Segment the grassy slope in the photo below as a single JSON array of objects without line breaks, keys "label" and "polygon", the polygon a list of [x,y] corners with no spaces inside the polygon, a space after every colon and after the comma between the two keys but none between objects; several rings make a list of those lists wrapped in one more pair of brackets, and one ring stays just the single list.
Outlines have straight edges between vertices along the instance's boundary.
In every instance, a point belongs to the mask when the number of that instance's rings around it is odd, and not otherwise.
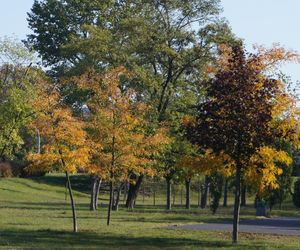
[{"label": "grassy slope", "polygon": [[[63,185],[64,181],[63,177],[53,175],[32,180],[26,179],[0,179],[0,249],[154,249],[158,248],[173,249],[283,249],[300,249],[300,237],[290,237],[247,234],[241,234],[241,239],[238,246],[232,246],[230,239],[230,234],[226,233],[180,230],[171,230],[164,228],[169,225],[225,220],[231,218],[231,208],[225,209],[220,209],[216,216],[212,216],[208,210],[201,210],[194,208],[190,211],[177,207],[172,212],[168,212],[158,205],[155,209],[152,205],[144,206],[140,205],[133,211],[128,211],[122,208],[119,212],[112,212],[112,226],[106,227],[106,207],[103,205],[98,212],[89,212],[88,207],[89,197],[87,193],[75,191],[78,214],[79,233],[75,234],[71,233],[72,225],[71,213],[68,201],[65,201],[65,189]],[[83,190],[85,180],[84,177],[75,177],[74,183],[77,183],[76,190]],[[250,218],[254,212],[252,208],[247,208],[242,211],[242,218]],[[288,211],[283,213],[293,215],[298,215],[298,211]],[[151,196],[145,202],[152,203]],[[101,200],[102,204],[106,204],[108,200]]]}]

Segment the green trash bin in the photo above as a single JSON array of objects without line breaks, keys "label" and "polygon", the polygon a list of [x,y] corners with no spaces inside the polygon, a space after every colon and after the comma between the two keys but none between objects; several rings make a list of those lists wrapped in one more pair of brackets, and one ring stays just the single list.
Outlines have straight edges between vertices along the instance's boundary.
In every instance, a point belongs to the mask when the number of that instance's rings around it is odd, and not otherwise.
[{"label": "green trash bin", "polygon": [[260,202],[257,202],[256,207],[256,216],[266,216],[267,214],[267,207],[266,202],[262,201],[258,201]]}]

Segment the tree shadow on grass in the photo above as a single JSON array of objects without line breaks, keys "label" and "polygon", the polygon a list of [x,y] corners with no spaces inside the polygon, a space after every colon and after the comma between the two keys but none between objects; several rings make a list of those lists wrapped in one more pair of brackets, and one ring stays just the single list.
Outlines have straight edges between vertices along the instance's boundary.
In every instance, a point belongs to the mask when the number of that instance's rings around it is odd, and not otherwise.
[{"label": "tree shadow on grass", "polygon": [[116,218],[113,220],[124,223],[128,222],[137,221],[145,223],[156,223],[183,224],[187,224],[212,223],[227,223],[229,224],[233,222],[229,220],[231,219],[215,218],[209,218],[201,217],[197,219],[193,218],[185,217],[180,217],[160,218],[149,218],[149,220],[146,216],[145,218],[141,217],[138,217],[134,219],[132,218]]},{"label": "tree shadow on grass", "polygon": [[[0,232],[0,247],[12,248],[39,249],[117,249],[156,249],[160,248],[177,249],[183,249],[184,247],[191,248],[193,247],[198,249],[209,248],[232,248],[230,241],[212,240],[198,240],[176,237],[155,237],[151,236],[143,237],[127,237],[123,235],[103,234],[99,234],[88,232],[71,233],[63,231],[44,230],[40,231],[29,231],[21,230],[15,231],[11,230],[11,231]],[[247,245],[247,249],[256,249],[262,246],[253,245],[251,246]],[[239,246],[244,247],[241,243]]]},{"label": "tree shadow on grass", "polygon": [[[71,175],[70,178],[71,183],[73,190],[80,192],[86,193],[86,194],[90,193],[90,187],[91,183],[90,181],[90,177],[85,175]],[[58,176],[52,175],[46,175],[46,176],[30,178],[35,182],[54,186],[65,187],[66,185],[66,179],[64,175],[56,175]]]},{"label": "tree shadow on grass", "polygon": [[[174,205],[172,209],[171,210],[167,210],[165,206],[166,205],[158,205],[154,206],[149,204],[138,204],[137,206],[136,204],[134,209],[126,209],[130,212],[131,211],[136,211],[140,213],[152,213],[152,212],[156,213],[158,212],[168,214],[187,214],[192,215],[190,214],[199,215],[210,215],[211,217],[212,213],[211,210],[207,208],[203,209],[194,206],[193,205],[191,209],[187,209],[183,206],[179,205]],[[218,211],[217,211],[219,215],[227,215],[229,211],[224,212],[220,207]],[[232,211],[231,207],[226,210]]]},{"label": "tree shadow on grass", "polygon": [[[62,202],[20,202],[6,201],[0,204],[0,208],[13,209],[19,209],[38,210],[52,210],[50,211],[57,210],[62,210],[64,211],[69,209],[70,205],[69,199],[68,201]],[[85,204],[79,203],[77,204],[76,205],[76,209],[79,210],[88,210],[88,206]]]},{"label": "tree shadow on grass", "polygon": [[19,193],[22,191],[17,191],[12,189],[2,188],[0,188],[0,190],[7,191],[15,193]]}]

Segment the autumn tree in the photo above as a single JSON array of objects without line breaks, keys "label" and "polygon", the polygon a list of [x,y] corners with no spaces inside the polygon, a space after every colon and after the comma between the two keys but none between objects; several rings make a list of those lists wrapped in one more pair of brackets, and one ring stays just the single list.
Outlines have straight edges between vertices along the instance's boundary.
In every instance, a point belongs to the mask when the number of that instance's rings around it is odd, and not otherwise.
[{"label": "autumn tree", "polygon": [[[210,80],[206,82],[206,98],[203,102],[199,104],[197,120],[190,130],[190,137],[194,142],[200,146],[210,148],[215,152],[223,152],[229,156],[234,161],[235,169],[235,198],[233,228],[233,242],[236,243],[238,239],[238,226],[240,206],[241,184],[241,180],[249,166],[249,162],[251,158],[258,150],[262,150],[261,153],[265,153],[269,150],[263,146],[271,144],[274,138],[282,136],[272,129],[271,123],[273,118],[273,110],[276,105],[277,98],[285,95],[285,90],[280,81],[270,77],[266,73],[271,71],[279,62],[290,61],[296,59],[297,55],[291,52],[286,52],[284,49],[277,47],[267,50],[259,48],[257,53],[253,54],[246,54],[243,48],[239,46],[235,46],[232,48],[226,48],[220,61],[220,66]],[[254,167],[250,170],[256,171]]]},{"label": "autumn tree", "polygon": [[[222,190],[219,185],[223,184],[223,179],[228,177],[233,174],[233,162],[230,157],[223,152],[217,154],[210,150],[205,150],[194,146],[193,150],[188,154],[182,157],[178,164],[182,169],[185,176],[190,179],[196,175],[200,175],[205,176],[205,183],[203,184],[209,183],[209,187],[214,192],[211,195],[213,199],[211,203],[214,203],[212,211],[215,212],[218,207],[220,197],[221,199],[220,193]],[[202,189],[202,195],[206,200],[209,193],[205,194]],[[186,207],[188,207],[189,202],[186,202]],[[203,205],[202,202],[198,205]],[[187,180],[185,184],[188,184]]]},{"label": "autumn tree", "polygon": [[114,186],[117,180],[123,181],[128,180],[131,173],[140,173],[153,176],[155,171],[152,167],[155,162],[155,154],[159,152],[160,147],[167,142],[163,129],[158,129],[152,128],[147,120],[147,115],[148,107],[143,103],[137,100],[135,92],[130,89],[121,90],[120,85],[120,78],[130,74],[122,67],[120,67],[101,75],[92,69],[79,77],[73,77],[72,80],[81,88],[90,91],[90,98],[86,104],[89,110],[87,117],[87,127],[90,140],[93,147],[91,159],[91,163],[88,167],[89,172],[107,179],[110,184],[110,190],[107,223],[109,226],[113,199]]},{"label": "autumn tree", "polygon": [[31,163],[27,169],[29,172],[44,171],[48,172],[54,170],[64,171],[66,175],[68,189],[71,203],[73,220],[73,231],[77,233],[77,221],[74,197],[70,180],[70,173],[74,173],[80,168],[84,168],[87,164],[89,160],[89,146],[86,138],[86,134],[83,121],[72,116],[72,111],[63,105],[60,95],[54,85],[48,84],[45,80],[41,80],[37,85],[37,97],[34,101],[35,115],[36,116],[31,125],[32,129],[38,129],[45,142],[40,153],[31,153],[28,155],[28,159]]}]

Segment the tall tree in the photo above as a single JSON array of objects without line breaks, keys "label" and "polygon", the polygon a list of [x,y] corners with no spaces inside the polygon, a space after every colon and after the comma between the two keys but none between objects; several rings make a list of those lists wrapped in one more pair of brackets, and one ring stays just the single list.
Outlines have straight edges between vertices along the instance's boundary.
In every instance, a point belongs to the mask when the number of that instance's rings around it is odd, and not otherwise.
[{"label": "tall tree", "polygon": [[291,52],[287,52],[283,49],[277,47],[267,50],[260,48],[256,54],[246,54],[241,46],[235,46],[232,48],[225,48],[223,55],[220,61],[220,66],[212,78],[206,82],[206,98],[203,102],[199,104],[197,121],[191,131],[191,139],[200,146],[211,148],[216,152],[224,152],[235,162],[235,198],[233,228],[233,242],[236,243],[238,239],[238,227],[240,206],[241,184],[241,179],[252,155],[263,146],[271,144],[275,137],[281,136],[270,126],[273,116],[273,110],[279,97],[286,95],[284,87],[280,81],[267,76],[266,72],[272,70],[280,62],[293,60],[297,59],[297,55]]},{"label": "tall tree", "polygon": [[[153,106],[153,122],[169,121],[172,128],[176,129],[176,124],[191,106],[195,105],[199,96],[199,78],[203,77],[203,66],[214,61],[217,50],[217,45],[225,42],[234,43],[235,39],[227,24],[219,19],[219,14],[221,10],[219,0],[194,0],[190,1],[172,0],[168,1],[156,0],[128,0],[116,1],[112,0],[102,1],[95,0],[91,1],[61,0],[62,1],[44,0],[35,2],[28,16],[29,25],[33,32],[26,41],[39,53],[46,65],[52,66],[58,74],[77,74],[83,72],[86,68],[93,67],[99,71],[103,71],[108,67],[116,67],[123,64],[136,75],[131,81],[124,83],[126,89],[129,86],[135,90],[138,99]],[[82,102],[82,95],[70,84],[63,88],[67,101],[73,105]],[[127,204],[132,203],[144,176],[140,173],[135,173],[132,177],[129,193],[129,199]]]}]

